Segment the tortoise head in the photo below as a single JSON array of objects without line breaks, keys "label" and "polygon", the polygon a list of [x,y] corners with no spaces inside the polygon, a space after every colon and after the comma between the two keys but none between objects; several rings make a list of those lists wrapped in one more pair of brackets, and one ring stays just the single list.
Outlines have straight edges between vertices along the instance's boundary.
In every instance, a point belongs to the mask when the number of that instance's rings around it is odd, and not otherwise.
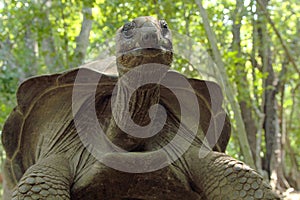
[{"label": "tortoise head", "polygon": [[158,20],[152,17],[147,16],[145,17],[139,17],[130,22],[125,24],[117,31],[116,38],[116,46],[117,64],[119,73],[122,74],[137,66],[144,64],[152,63],[161,64],[165,65],[170,66],[173,56],[172,39],[171,33],[165,20]]}]

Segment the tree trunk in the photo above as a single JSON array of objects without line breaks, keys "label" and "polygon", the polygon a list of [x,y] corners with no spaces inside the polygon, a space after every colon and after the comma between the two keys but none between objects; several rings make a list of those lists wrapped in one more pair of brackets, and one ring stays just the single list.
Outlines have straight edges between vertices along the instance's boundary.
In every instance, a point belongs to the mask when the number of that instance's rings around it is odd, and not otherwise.
[{"label": "tree trunk", "polygon": [[[286,145],[285,146],[287,155],[289,155],[291,166],[289,171],[287,173],[286,171],[287,178],[291,186],[295,188],[296,189],[300,190],[300,174],[299,167],[296,154],[294,151],[294,149],[292,148],[290,139],[287,133],[285,136],[286,141]],[[290,132],[292,129],[292,120],[294,117],[294,112],[296,109],[295,107],[297,103],[296,96],[297,91],[299,91],[300,89],[300,84],[299,84],[291,91],[292,97],[292,102],[293,102],[290,115],[289,118],[289,123],[287,128]]]},{"label": "tree trunk", "polygon": [[0,42],[0,57],[3,62],[8,63],[6,64],[12,68],[17,69],[19,70],[17,71],[21,71],[19,63],[18,64],[17,60],[11,51],[12,51],[12,46],[11,42],[9,38],[5,39],[7,40],[1,41]]},{"label": "tree trunk", "polygon": [[268,0],[257,0],[258,4],[258,20],[259,25],[258,30],[258,34],[260,42],[259,54],[261,58],[263,67],[263,72],[267,74],[267,77],[264,81],[264,92],[263,96],[265,104],[264,105],[265,120],[264,123],[265,136],[266,148],[266,154],[264,160],[264,164],[263,168],[268,172],[269,178],[271,178],[271,184],[274,189],[276,188],[280,189],[280,183],[283,179],[282,175],[281,162],[281,135],[279,126],[278,111],[278,107],[276,99],[277,90],[277,86],[276,82],[275,75],[272,63],[272,54],[270,44],[270,38],[268,34],[266,24],[267,20],[265,16],[265,11],[267,10]]},{"label": "tree trunk", "polygon": [[[256,11],[252,11],[252,28],[253,26],[252,35],[253,35],[252,40],[251,60],[252,68],[253,66],[252,73],[252,84],[254,88],[254,97],[253,102],[252,104],[256,114],[256,119],[255,123],[257,128],[256,143],[256,151],[255,158],[257,170],[261,173],[259,174],[263,175],[267,180],[268,174],[263,171],[262,166],[261,152],[262,144],[263,127],[265,115],[263,111],[264,109],[264,98],[260,98],[257,91],[259,90],[257,85],[256,84],[259,80],[257,79],[259,79],[256,75],[255,70],[261,71],[261,67],[256,59],[257,55],[257,50],[260,46],[258,42],[258,33],[257,29],[258,27],[256,18],[255,20],[256,12]],[[254,2],[252,2],[251,5],[252,7]]]},{"label": "tree trunk", "polygon": [[38,47],[36,39],[34,36],[34,34],[31,30],[31,26],[27,26],[25,32],[25,47],[26,51],[24,53],[26,57],[24,67],[25,69],[21,76],[20,80],[22,81],[26,78],[37,74],[37,59],[36,55],[37,51],[37,47]]},{"label": "tree trunk", "polygon": [[89,45],[89,39],[90,33],[92,26],[93,21],[92,18],[92,10],[90,7],[86,7],[82,9],[83,16],[83,20],[80,33],[78,37],[76,39],[76,48],[74,54],[72,58],[71,67],[75,67],[79,66],[84,63],[87,49]]},{"label": "tree trunk", "polygon": [[46,6],[44,10],[43,11],[43,15],[40,19],[39,17],[40,27],[45,31],[41,31],[41,48],[42,54],[41,54],[44,58],[45,65],[52,70],[58,67],[62,67],[63,63],[60,59],[60,57],[58,53],[55,48],[55,43],[53,38],[52,31],[51,23],[49,19],[49,11],[51,7],[51,1],[49,1],[44,5]]},{"label": "tree trunk", "polygon": [[209,41],[212,48],[214,60],[218,69],[220,73],[216,74],[216,75],[218,79],[223,80],[225,85],[221,85],[221,86],[227,97],[234,113],[234,115],[237,125],[237,129],[239,133],[238,136],[242,153],[245,159],[245,162],[253,168],[256,168],[254,164],[254,163],[247,136],[244,124],[242,118],[238,103],[234,97],[235,95],[234,90],[232,87],[226,72],[224,64],[222,60],[221,55],[217,46],[216,36],[215,35],[210,26],[210,24],[206,11],[203,7],[202,2],[201,0],[196,0],[197,5],[198,5],[203,22],[206,33]]},{"label": "tree trunk", "polygon": [[[256,155],[256,137],[257,129],[252,115],[250,91],[248,86],[247,73],[245,70],[245,62],[241,61],[235,63],[237,69],[236,78],[235,78],[237,86],[238,98],[240,108],[243,120],[247,134],[247,136],[252,154],[252,155]],[[241,46],[240,42],[241,40],[240,35],[241,23],[243,16],[245,10],[243,1],[237,0],[236,3],[236,7],[233,14],[233,20],[232,33],[233,37],[232,44],[232,51],[237,52],[237,58],[242,58]],[[243,59],[238,59],[241,60]]]},{"label": "tree trunk", "polygon": [[[285,175],[289,182],[291,186],[297,190],[300,190],[300,170],[299,172],[300,167],[297,160],[297,156],[291,144],[290,138],[293,138],[288,134],[293,131],[292,127],[293,125],[293,121],[296,117],[298,115],[294,113],[297,109],[297,105],[299,105],[298,99],[297,98],[297,94],[299,94],[300,90],[300,83],[296,83],[298,84],[291,90],[292,102],[291,111],[289,115],[286,129],[287,129],[285,136],[284,134],[285,140],[285,144],[287,145],[284,145],[286,153],[285,159],[289,158],[290,166],[289,170],[287,166],[284,166],[285,170]],[[295,57],[300,54],[300,49],[299,51],[300,43],[298,37],[300,34],[300,20],[298,20],[297,23],[297,30],[295,34],[295,38],[292,42],[293,46],[292,47],[293,57]]]},{"label": "tree trunk", "polygon": [[[281,142],[281,147],[280,145],[281,150],[279,166],[279,174],[281,178],[280,179],[280,184],[285,190],[291,187],[285,177],[285,157],[286,153],[285,148],[287,140],[286,139],[286,124],[284,108],[283,108],[285,96],[285,90],[286,90],[285,86],[285,82],[284,82],[280,80],[278,87],[280,91],[280,112],[279,116],[280,120],[280,129],[282,133]],[[282,78],[280,79],[283,79],[283,74],[285,74],[286,68],[286,61],[284,61],[282,65]]]}]

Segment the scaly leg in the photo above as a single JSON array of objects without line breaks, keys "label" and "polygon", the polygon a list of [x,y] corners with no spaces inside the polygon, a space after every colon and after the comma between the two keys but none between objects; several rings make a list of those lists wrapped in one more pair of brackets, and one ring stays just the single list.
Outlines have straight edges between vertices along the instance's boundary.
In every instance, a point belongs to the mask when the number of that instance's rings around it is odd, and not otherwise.
[{"label": "scaly leg", "polygon": [[45,159],[39,161],[34,165],[27,169],[27,170],[19,182],[13,193],[12,198],[14,200],[49,199],[58,200],[56,199],[66,200],[70,200],[70,187],[72,178],[71,173],[70,166],[68,160],[62,157],[56,156],[52,156]]},{"label": "scaly leg", "polygon": [[203,158],[199,158],[199,149],[193,148],[188,151],[184,157],[185,161],[187,161],[190,174],[191,174],[191,178],[197,188],[198,192],[204,194],[207,199],[220,200],[249,199],[264,199],[262,200],[271,199],[281,199],[274,193],[269,185],[263,181],[263,178],[255,171],[242,162],[235,159],[222,153],[211,151]]}]

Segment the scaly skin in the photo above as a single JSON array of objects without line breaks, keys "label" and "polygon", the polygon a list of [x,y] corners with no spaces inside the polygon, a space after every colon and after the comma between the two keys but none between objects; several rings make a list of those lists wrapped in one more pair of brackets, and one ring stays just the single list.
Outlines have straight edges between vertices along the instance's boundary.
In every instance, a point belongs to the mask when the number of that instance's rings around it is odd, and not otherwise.
[{"label": "scaly skin", "polygon": [[15,190],[12,195],[12,200],[22,200],[47,199],[51,199],[55,200],[57,199],[66,200],[70,199],[70,187],[72,180],[70,165],[68,161],[64,157],[57,155],[52,155],[52,156],[37,162],[37,163],[29,168],[23,176],[19,182]]},{"label": "scaly skin", "polygon": [[244,199],[248,200],[261,199],[265,200],[269,199],[271,200],[280,199],[272,190],[270,187],[257,172],[242,162],[222,153],[211,151],[203,158],[199,159],[199,149],[194,148],[187,152],[184,158],[189,165],[189,171],[191,174],[192,181],[196,184],[199,193],[203,193],[206,199],[217,200],[227,200]]}]

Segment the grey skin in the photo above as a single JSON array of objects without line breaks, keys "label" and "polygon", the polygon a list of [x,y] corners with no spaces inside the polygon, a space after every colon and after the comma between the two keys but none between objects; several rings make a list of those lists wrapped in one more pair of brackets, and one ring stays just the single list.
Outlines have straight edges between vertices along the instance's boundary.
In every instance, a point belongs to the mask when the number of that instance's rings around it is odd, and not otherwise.
[{"label": "grey skin", "polygon": [[[64,73],[31,78],[21,85],[17,94],[18,104],[5,123],[2,140],[7,156],[4,168],[5,188],[4,199],[106,199],[140,200],[163,199],[280,199],[255,171],[243,163],[228,156],[223,153],[230,137],[230,124],[227,116],[221,106],[223,97],[217,84],[205,81],[186,78],[182,75],[168,70],[172,60],[172,51],[171,34],[165,22],[149,17],[140,17],[121,27],[117,32],[116,41],[117,57],[115,66],[103,69],[103,62],[96,61]],[[181,143],[175,143],[162,154],[158,155],[154,153],[170,142],[179,131],[184,136],[189,137],[191,126],[179,127],[181,117],[180,107],[171,91],[157,84],[148,84],[138,89],[131,97],[129,103],[125,103],[129,89],[150,76],[157,76],[160,81],[167,77],[171,77],[172,89],[183,93],[189,97],[194,93],[200,110],[200,118],[195,120],[195,116],[188,116],[192,125],[199,125],[196,137],[186,152],[181,152]],[[131,123],[125,123],[122,115],[118,116],[123,124],[118,124],[112,116],[112,110],[116,109],[118,113],[122,113],[128,109],[132,120],[142,127],[150,123],[151,119],[149,109],[158,102],[166,108],[167,118],[163,129],[157,134],[151,137],[143,137],[149,130],[140,133],[140,137],[134,137],[119,127],[132,128]],[[145,165],[145,170],[163,160],[162,164],[171,160],[170,164],[163,168],[145,173],[131,173],[115,170],[103,164],[116,162],[121,166],[125,162],[136,163],[138,158],[143,157],[146,163],[156,156],[156,160]],[[100,134],[94,127],[95,121],[93,121],[89,112],[96,109],[97,122],[112,142],[128,152],[117,152],[116,147],[107,141],[103,146],[112,152],[103,155],[101,163],[94,154]],[[138,71],[134,79],[124,79],[118,84],[116,93],[113,92],[118,80],[131,70],[150,63],[160,66],[155,70],[147,70]],[[193,91],[176,85],[180,79],[186,79],[192,87]],[[90,145],[84,145],[79,135],[89,138],[94,137]],[[200,146],[205,154],[204,158],[199,156]],[[73,88],[79,87],[79,93],[74,96]],[[78,79],[77,73],[86,75]],[[203,142],[205,134],[209,142]],[[185,105],[189,104],[189,98],[186,98]],[[99,82],[94,82],[102,75]],[[208,87],[213,89],[210,94]],[[111,104],[113,97],[115,102]],[[193,107],[189,113],[193,113]]]}]

